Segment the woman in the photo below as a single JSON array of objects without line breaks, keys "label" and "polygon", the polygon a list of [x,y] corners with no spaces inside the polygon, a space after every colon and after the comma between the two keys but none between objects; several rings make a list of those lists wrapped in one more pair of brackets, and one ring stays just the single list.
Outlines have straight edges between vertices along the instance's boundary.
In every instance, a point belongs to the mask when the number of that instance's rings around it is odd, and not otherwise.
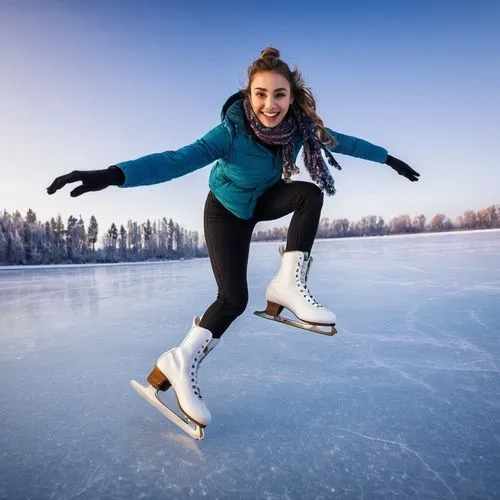
[{"label": "woman", "polygon": [[[188,334],[180,346],[161,355],[148,378],[148,395],[143,394],[155,404],[152,392],[174,387],[181,411],[198,426],[196,437],[202,437],[202,430],[210,421],[210,414],[200,393],[197,377],[199,363],[217,344],[228,327],[245,309],[248,301],[247,266],[251,238],[256,222],[277,219],[293,212],[279,271],[267,288],[267,315],[275,318],[285,306],[307,325],[335,325],[335,314],[320,304],[309,292],[306,284],[311,252],[321,214],[324,192],[331,196],[335,193],[334,182],[322,155],[324,151],[330,165],[341,168],[330,153],[335,152],[387,164],[411,181],[418,181],[419,174],[403,162],[389,155],[386,150],[363,140],[335,132],[325,126],[316,112],[315,100],[310,90],[306,87],[298,70],[293,70],[281,59],[278,49],[267,48],[249,68],[247,87],[229,98],[222,109],[222,122],[197,141],[178,150],[149,155],[96,171],[75,171],[56,179],[47,190],[50,195],[68,183],[82,181],[70,194],[75,197],[89,191],[95,191],[114,185],[129,187],[159,183],[181,176],[214,162],[209,179],[209,191],[204,210],[204,231],[212,267],[218,286],[217,298],[200,317],[196,317]],[[304,149],[304,163],[314,183],[290,180],[298,172],[295,163],[300,147]]]}]

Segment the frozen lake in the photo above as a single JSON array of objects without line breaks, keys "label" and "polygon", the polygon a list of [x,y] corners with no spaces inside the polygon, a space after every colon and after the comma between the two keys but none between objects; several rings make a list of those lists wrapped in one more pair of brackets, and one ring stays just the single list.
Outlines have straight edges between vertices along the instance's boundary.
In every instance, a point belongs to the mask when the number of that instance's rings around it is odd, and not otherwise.
[{"label": "frozen lake", "polygon": [[11,270],[0,270],[0,499],[164,499],[169,498],[246,499],[408,498],[423,499],[500,498],[500,231],[316,241],[309,281],[312,294],[337,313],[339,334],[328,338],[255,317],[252,312],[265,306],[265,288],[279,266],[278,243],[252,245],[249,270],[250,302],[247,310],[226,333],[224,345],[209,356],[200,369],[200,384],[213,419],[204,441],[194,441],[138,396],[129,385],[130,378],[145,379],[158,355],[182,341],[195,314],[201,314],[215,297],[215,285],[207,259],[139,265]]}]

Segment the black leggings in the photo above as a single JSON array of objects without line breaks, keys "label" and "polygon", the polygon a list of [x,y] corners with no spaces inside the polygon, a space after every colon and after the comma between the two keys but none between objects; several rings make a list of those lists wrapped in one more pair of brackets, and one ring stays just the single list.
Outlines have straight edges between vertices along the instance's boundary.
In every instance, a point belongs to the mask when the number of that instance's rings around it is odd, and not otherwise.
[{"label": "black leggings", "polygon": [[286,251],[298,250],[310,253],[316,235],[323,203],[323,193],[316,185],[309,182],[297,181],[286,183],[280,180],[259,197],[253,217],[247,220],[236,217],[219,202],[212,192],[209,192],[205,205],[204,218],[204,230],[211,263],[218,287],[217,299],[211,304],[203,315],[199,325],[211,331],[214,338],[219,338],[236,318],[244,312],[248,302],[247,267],[252,233],[257,222],[277,219],[294,212],[287,234]]}]

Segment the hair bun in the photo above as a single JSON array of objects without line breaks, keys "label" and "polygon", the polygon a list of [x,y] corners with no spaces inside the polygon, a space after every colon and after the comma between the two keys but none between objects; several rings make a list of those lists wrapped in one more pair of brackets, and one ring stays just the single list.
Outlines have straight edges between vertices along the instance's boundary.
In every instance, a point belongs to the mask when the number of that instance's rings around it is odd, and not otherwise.
[{"label": "hair bun", "polygon": [[272,47],[268,47],[261,51],[261,53],[260,57],[263,59],[274,58],[278,58],[280,57],[280,53],[278,49]]}]

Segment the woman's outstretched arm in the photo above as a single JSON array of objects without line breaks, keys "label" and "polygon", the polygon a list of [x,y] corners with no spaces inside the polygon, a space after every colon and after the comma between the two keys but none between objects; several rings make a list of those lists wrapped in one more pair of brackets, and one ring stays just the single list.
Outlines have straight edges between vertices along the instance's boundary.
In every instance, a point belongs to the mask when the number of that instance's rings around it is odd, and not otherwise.
[{"label": "woman's outstretched arm", "polygon": [[228,129],[223,123],[211,130],[201,138],[192,143],[177,150],[170,150],[159,153],[150,154],[136,159],[119,163],[115,165],[122,170],[125,176],[125,180],[121,187],[131,187],[155,184],[168,181],[185,175],[199,169],[228,154],[230,147],[230,137]]},{"label": "woman's outstretched arm", "polygon": [[413,182],[419,180],[420,174],[414,170],[406,163],[388,154],[386,149],[359,138],[339,133],[327,128],[325,129],[332,135],[335,140],[335,144],[327,148],[332,152],[339,153],[380,163],[386,164],[395,170],[398,174],[403,176]]},{"label": "woman's outstretched arm", "polygon": [[57,177],[47,189],[48,194],[53,194],[67,184],[77,182],[82,183],[71,191],[70,196],[75,197],[87,192],[101,190],[113,185],[124,187],[130,187],[155,184],[167,181],[187,174],[203,167],[227,155],[230,149],[231,140],[229,131],[224,124],[220,124],[196,141],[177,150],[168,151],[148,155],[132,160],[119,163],[105,169],[86,171],[75,170],[67,174]]}]

